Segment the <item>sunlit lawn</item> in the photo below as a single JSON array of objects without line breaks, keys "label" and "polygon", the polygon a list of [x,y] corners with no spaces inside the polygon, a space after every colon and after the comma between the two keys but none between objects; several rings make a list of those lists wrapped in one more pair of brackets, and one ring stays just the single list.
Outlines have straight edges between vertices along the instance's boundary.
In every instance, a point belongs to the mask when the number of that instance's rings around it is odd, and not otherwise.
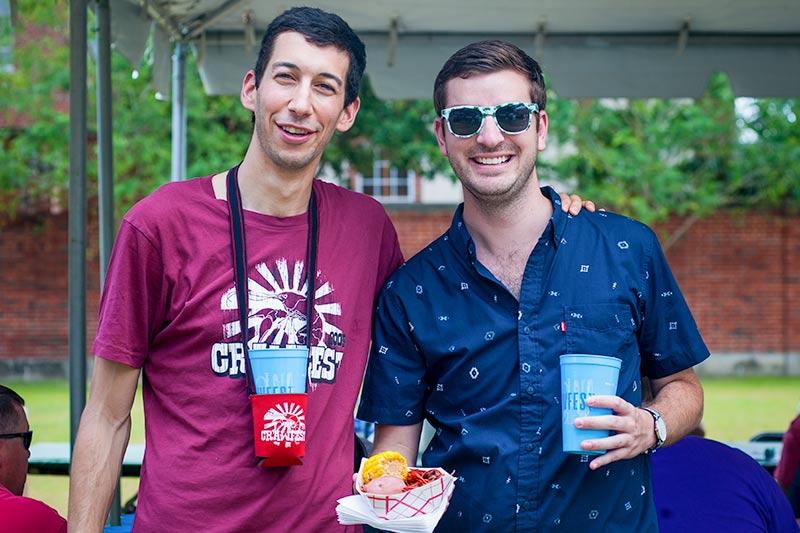
[{"label": "sunlit lawn", "polygon": [[[34,442],[68,442],[70,432],[68,383],[64,381],[47,381],[33,383],[13,382],[4,384],[16,390],[25,400],[31,427],[34,431]],[[37,475],[27,477],[26,495],[45,501],[66,517],[68,498],[68,476],[45,476]],[[139,389],[132,412],[131,443],[144,443],[144,432],[141,395]],[[121,498],[123,503],[133,496],[138,490],[138,478],[123,478],[121,485]]]},{"label": "sunlit lawn", "polygon": [[765,431],[784,431],[795,416],[800,398],[800,377],[739,377],[735,378],[704,378],[705,402],[704,423],[708,437],[716,440],[727,441],[749,440],[754,434]]},{"label": "sunlit lawn", "polygon": [[[708,438],[724,441],[735,441],[748,440],[752,435],[764,431],[783,431],[794,416],[800,397],[800,377],[783,378],[779,377],[739,377],[735,378],[707,378],[703,380],[705,391],[705,412],[704,421]],[[6,384],[16,390],[25,398],[32,429],[35,431],[34,442],[66,442],[69,438],[69,407],[68,386],[65,380],[52,382],[26,383],[13,382]],[[43,500],[58,510],[63,515],[67,515],[68,481],[67,476],[29,476],[27,490],[27,495]],[[131,443],[144,443],[143,419],[140,394],[137,394],[132,416]],[[124,478],[122,484],[122,502],[137,492],[138,478]]]}]

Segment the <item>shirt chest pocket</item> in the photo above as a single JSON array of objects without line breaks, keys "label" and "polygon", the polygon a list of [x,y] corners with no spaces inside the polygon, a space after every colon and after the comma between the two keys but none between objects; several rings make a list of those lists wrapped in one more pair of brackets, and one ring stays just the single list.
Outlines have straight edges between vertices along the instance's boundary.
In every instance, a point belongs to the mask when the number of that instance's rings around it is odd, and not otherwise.
[{"label": "shirt chest pocket", "polygon": [[564,317],[566,344],[567,353],[578,353],[603,355],[625,359],[628,354],[637,352],[636,335],[636,324],[631,314],[629,307],[623,304],[591,304],[568,306],[564,306]]}]

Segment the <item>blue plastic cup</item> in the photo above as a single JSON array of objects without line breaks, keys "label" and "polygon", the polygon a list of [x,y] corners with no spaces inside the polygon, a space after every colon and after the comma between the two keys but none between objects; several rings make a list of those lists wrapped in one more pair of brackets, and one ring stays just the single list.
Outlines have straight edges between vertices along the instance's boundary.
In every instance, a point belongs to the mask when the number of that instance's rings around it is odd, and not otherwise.
[{"label": "blue plastic cup", "polygon": [[561,377],[562,437],[562,450],[567,453],[584,455],[588,454],[597,455],[603,454],[607,450],[584,450],[579,446],[583,440],[609,437],[610,431],[593,429],[579,429],[574,426],[574,418],[612,414],[612,410],[605,408],[591,408],[585,403],[588,398],[595,395],[616,395],[621,360],[614,357],[586,354],[565,354],[560,357]]},{"label": "blue plastic cup", "polygon": [[300,393],[306,392],[306,381],[308,362],[308,351],[304,348],[277,348],[279,349],[253,350],[248,350],[255,388],[257,394],[277,394]]}]

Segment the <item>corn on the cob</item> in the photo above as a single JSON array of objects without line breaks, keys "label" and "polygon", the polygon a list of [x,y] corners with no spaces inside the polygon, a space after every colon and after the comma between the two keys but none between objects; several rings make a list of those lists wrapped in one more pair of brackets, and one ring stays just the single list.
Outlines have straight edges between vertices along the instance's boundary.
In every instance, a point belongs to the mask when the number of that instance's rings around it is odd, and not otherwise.
[{"label": "corn on the cob", "polygon": [[366,461],[362,470],[362,479],[365,484],[376,478],[385,475],[393,476],[405,480],[408,473],[408,469],[406,459],[399,452],[388,451],[377,454],[371,457]]}]

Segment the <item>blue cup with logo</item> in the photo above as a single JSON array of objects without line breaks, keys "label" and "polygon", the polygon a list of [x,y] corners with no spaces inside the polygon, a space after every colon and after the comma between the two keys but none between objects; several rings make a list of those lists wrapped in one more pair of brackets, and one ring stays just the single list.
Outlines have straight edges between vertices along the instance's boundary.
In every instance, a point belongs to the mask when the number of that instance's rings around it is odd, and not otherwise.
[{"label": "blue cup with logo", "polygon": [[277,348],[248,350],[255,388],[257,394],[289,394],[306,392],[306,380],[308,364],[308,350],[304,348]]},{"label": "blue cup with logo", "polygon": [[606,450],[584,450],[579,446],[583,440],[604,438],[610,435],[609,430],[579,429],[574,426],[574,420],[579,417],[607,415],[612,413],[612,409],[600,408],[590,408],[586,403],[587,399],[595,395],[616,395],[621,360],[614,357],[589,354],[565,354],[560,357],[561,381],[562,433],[562,450],[566,453],[585,455],[590,454],[596,455],[605,454]]}]

